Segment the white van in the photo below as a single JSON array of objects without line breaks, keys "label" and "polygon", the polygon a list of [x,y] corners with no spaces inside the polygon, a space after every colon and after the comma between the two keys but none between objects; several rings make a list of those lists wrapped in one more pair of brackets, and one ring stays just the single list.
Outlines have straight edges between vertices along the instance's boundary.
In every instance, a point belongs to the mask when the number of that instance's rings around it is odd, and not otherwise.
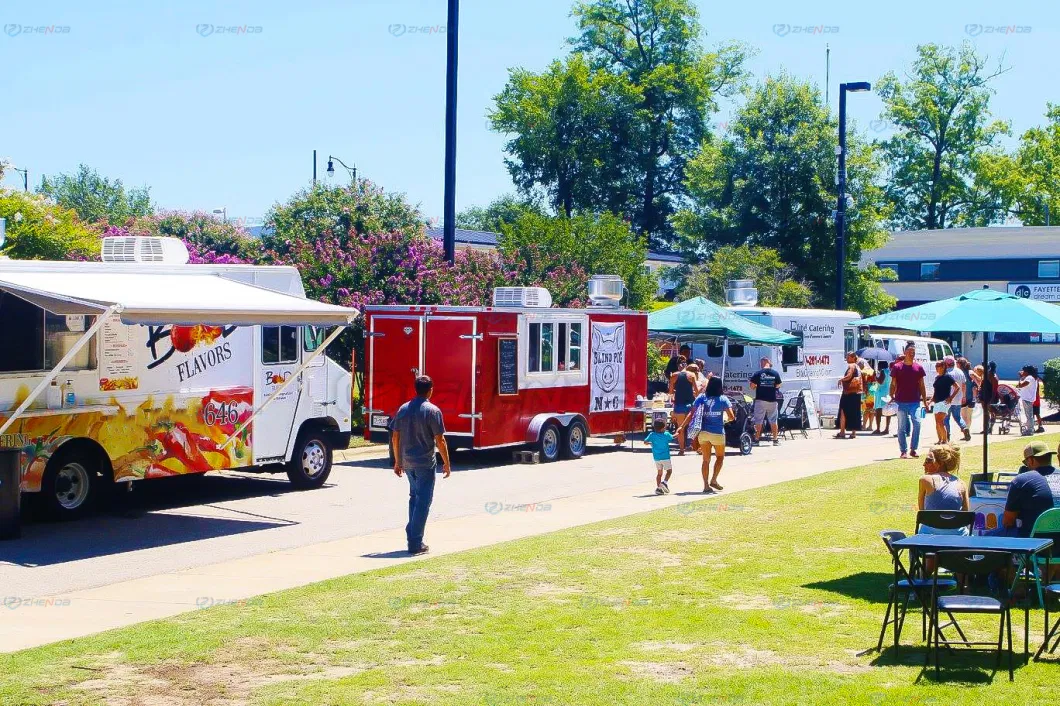
[{"label": "white van", "polygon": [[[104,240],[104,263],[0,260],[0,449],[20,451],[22,492],[36,495],[51,516],[69,517],[84,513],[99,490],[108,484],[227,469],[285,470],[294,485],[304,488],[320,487],[330,474],[332,449],[347,447],[351,429],[351,374],[321,353],[358,314],[355,310],[307,300],[296,268],[237,265],[189,265],[182,241],[162,238],[109,238]],[[338,327],[325,339],[326,326]]]},{"label": "white van", "polygon": [[906,344],[912,341],[915,345],[915,359],[924,369],[926,373],[925,383],[929,392],[932,384],[937,376],[935,368],[936,362],[941,361],[948,356],[954,356],[950,344],[940,339],[909,335],[905,333],[868,333],[863,338],[863,344],[866,337],[869,342],[864,344],[884,349],[893,354],[897,360],[903,357]]},{"label": "white van", "polygon": [[[838,382],[846,370],[845,353],[858,347],[857,325],[852,324],[862,317],[857,312],[845,311],[751,306],[738,306],[727,309],[746,318],[801,338],[802,344],[789,346],[747,346],[729,343],[725,364],[725,387],[730,392],[750,394],[749,378],[760,369],[760,359],[767,356],[782,378],[782,390],[787,398],[804,389],[812,390],[815,401],[820,407],[820,393],[838,391]],[[723,353],[721,345],[693,344],[693,357],[704,359],[708,371],[721,375]]]}]

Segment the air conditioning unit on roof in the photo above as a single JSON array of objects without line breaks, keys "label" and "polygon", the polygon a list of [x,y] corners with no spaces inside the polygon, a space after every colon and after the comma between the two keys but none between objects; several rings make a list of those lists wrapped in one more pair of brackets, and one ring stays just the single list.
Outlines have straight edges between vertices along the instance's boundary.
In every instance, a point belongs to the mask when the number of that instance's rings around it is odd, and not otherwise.
[{"label": "air conditioning unit on roof", "polygon": [[176,264],[187,264],[189,260],[189,253],[183,241],[178,238],[146,236],[116,236],[103,238],[101,258],[103,262]]},{"label": "air conditioning unit on roof", "polygon": [[552,306],[552,299],[548,290],[541,287],[499,287],[494,289],[493,300],[493,307],[540,308],[548,308]]}]

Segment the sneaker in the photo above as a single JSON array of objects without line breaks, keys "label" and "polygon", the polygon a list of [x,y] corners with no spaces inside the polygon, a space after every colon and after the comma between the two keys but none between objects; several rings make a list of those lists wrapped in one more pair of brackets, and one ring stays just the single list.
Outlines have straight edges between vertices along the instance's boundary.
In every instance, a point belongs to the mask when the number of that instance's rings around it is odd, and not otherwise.
[{"label": "sneaker", "polygon": [[916,450],[912,450],[911,452],[910,450],[910,456],[913,458],[918,458],[919,456]]},{"label": "sneaker", "polygon": [[780,446],[781,444],[780,440],[778,439],[774,439],[772,443],[774,447],[775,446]]},{"label": "sneaker", "polygon": [[666,481],[663,481],[660,486],[665,494],[669,494],[670,490]]},{"label": "sneaker", "polygon": [[429,552],[429,548],[426,544],[421,544],[420,548],[414,551],[412,550],[409,551],[409,554],[413,556],[417,556],[425,554]]},{"label": "sneaker", "polygon": [[971,438],[971,433],[970,429],[965,428],[963,431],[964,436],[963,437],[965,441],[970,441],[972,437]]},{"label": "sneaker", "polygon": [[1045,433],[1045,430],[1043,426],[1039,426],[1036,430],[1036,433]]},{"label": "sneaker", "polygon": [[908,453],[906,452],[902,452],[900,456],[900,459],[908,459],[909,457]]},{"label": "sneaker", "polygon": [[666,492],[661,484],[656,487],[655,492],[656,495],[662,495]]}]

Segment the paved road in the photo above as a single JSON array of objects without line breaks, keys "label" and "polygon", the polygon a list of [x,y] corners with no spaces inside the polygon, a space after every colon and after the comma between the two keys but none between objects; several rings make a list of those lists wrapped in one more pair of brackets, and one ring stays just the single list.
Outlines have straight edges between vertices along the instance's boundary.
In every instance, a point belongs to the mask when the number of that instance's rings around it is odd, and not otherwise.
[{"label": "paved road", "polygon": [[[20,540],[0,543],[0,597],[53,595],[330,541],[404,527],[407,508],[407,483],[394,477],[384,458],[337,463],[327,486],[315,491],[293,492],[284,477],[228,473],[188,478],[162,479],[140,484],[131,495],[112,503],[95,517],[66,524],[28,523]],[[455,454],[453,477],[439,481],[431,520],[493,514],[505,506],[542,502],[633,485],[632,493],[652,497],[654,471],[649,451],[641,446],[634,452],[601,444],[580,460],[538,465],[512,465],[509,453]],[[835,441],[825,432],[821,436],[789,441],[779,448],[763,447],[746,459],[731,450],[725,472],[730,478],[742,468],[768,471],[794,465],[843,467],[835,457],[822,462],[822,455],[841,448],[847,466],[897,456],[895,440],[868,436],[854,441]],[[675,459],[674,492],[701,490],[698,455]],[[935,436],[926,424],[924,444]],[[655,503],[645,499],[644,510],[654,509]]]}]

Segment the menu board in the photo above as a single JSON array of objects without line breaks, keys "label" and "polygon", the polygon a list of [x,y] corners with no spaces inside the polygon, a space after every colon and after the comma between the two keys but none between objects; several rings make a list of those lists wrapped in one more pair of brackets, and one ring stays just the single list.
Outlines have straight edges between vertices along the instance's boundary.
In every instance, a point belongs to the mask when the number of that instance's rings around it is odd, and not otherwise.
[{"label": "menu board", "polygon": [[111,319],[105,322],[102,327],[102,341],[100,357],[100,377],[99,386],[101,391],[129,390],[139,389],[139,380],[134,367],[134,356],[132,336],[132,328],[123,324],[119,321]]},{"label": "menu board", "polygon": [[817,430],[821,428],[820,420],[813,396],[812,391],[808,389],[804,389],[800,391],[804,404],[806,413],[806,417],[809,429],[813,430]]},{"label": "menu board", "polygon": [[500,338],[498,342],[498,395],[518,395],[518,340],[514,338]]}]

